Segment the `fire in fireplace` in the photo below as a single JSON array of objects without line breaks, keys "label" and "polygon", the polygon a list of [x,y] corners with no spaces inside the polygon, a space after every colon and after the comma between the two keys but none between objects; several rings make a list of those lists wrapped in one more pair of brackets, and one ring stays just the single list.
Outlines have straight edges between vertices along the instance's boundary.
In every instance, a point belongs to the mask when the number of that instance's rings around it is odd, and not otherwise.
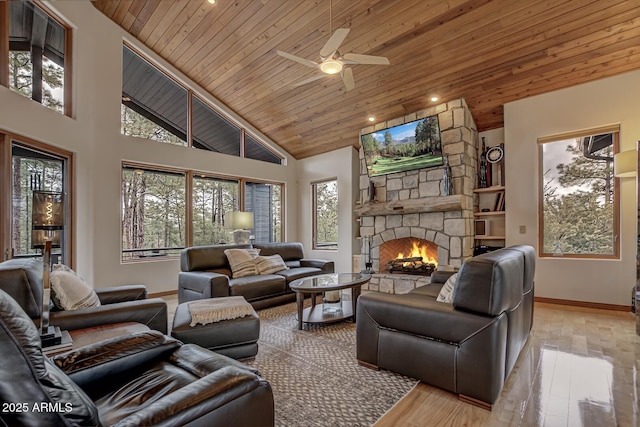
[{"label": "fire in fireplace", "polygon": [[380,253],[380,266],[384,268],[387,272],[394,273],[425,275],[429,275],[437,268],[437,253],[438,249],[436,244],[427,240],[414,238],[402,238],[383,243]]}]

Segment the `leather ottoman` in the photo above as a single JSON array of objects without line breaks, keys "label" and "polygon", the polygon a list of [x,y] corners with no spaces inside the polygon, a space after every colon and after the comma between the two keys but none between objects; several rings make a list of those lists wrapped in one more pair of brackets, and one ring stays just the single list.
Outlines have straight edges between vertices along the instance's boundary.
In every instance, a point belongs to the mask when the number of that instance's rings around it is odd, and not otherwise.
[{"label": "leather ottoman", "polygon": [[260,330],[259,318],[255,310],[251,309],[252,314],[241,317],[204,324],[198,324],[190,326],[192,319],[188,302],[178,305],[174,317],[171,335],[182,342],[196,344],[200,346],[235,359],[244,359],[254,357],[258,351],[258,341]]}]

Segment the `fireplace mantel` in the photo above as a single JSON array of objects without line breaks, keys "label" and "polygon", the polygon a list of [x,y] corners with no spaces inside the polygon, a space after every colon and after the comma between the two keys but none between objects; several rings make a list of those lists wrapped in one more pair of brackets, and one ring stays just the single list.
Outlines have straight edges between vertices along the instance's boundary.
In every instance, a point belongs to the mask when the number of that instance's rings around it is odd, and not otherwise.
[{"label": "fireplace mantel", "polygon": [[467,198],[459,194],[457,195],[428,197],[419,199],[397,200],[385,202],[369,202],[355,206],[354,211],[357,217],[364,216],[369,216],[388,215],[433,212],[455,211],[468,209],[465,202]]}]

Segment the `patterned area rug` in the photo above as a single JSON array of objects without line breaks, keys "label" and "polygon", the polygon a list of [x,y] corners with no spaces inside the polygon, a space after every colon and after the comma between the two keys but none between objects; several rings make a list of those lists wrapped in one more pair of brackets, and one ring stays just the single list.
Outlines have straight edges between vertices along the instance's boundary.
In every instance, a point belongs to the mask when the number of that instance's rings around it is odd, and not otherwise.
[{"label": "patterned area rug", "polygon": [[276,426],[290,427],[333,426],[371,426],[401,398],[417,384],[416,380],[386,371],[376,371],[359,366],[356,359],[355,336],[355,324],[349,321],[325,325],[319,325],[300,331],[297,327],[295,302],[286,305],[260,310],[261,332],[259,342],[259,351],[255,359],[248,364],[260,370],[262,376],[270,382],[274,393]]}]

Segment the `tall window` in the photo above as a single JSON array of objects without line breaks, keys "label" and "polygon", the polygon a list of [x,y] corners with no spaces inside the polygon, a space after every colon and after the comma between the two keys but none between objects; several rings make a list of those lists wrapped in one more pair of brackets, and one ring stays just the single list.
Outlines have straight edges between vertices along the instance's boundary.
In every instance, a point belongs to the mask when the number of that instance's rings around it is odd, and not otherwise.
[{"label": "tall window", "polygon": [[278,164],[283,164],[283,158],[275,153],[221,113],[213,108],[195,94],[128,47],[123,45],[121,128],[122,134],[173,144],[193,147],[199,149]]},{"label": "tall window", "polygon": [[32,1],[25,1],[0,2],[0,21],[7,13],[9,23],[8,58],[3,58],[7,65],[8,74],[3,74],[2,80],[12,90],[36,101],[56,111],[70,115],[71,109],[66,100],[69,96],[70,81],[69,76],[65,71],[70,69],[66,47],[70,45],[70,30],[56,17]]},{"label": "tall window", "polygon": [[540,256],[558,256],[616,258],[619,253],[619,219],[618,185],[613,173],[613,156],[617,149],[619,133],[617,127],[594,130],[590,132],[566,135],[540,140],[540,216]]},{"label": "tall window", "polygon": [[126,165],[123,169],[122,184],[122,255],[124,260],[152,257],[178,255],[181,249],[185,247],[185,173],[150,169]]},{"label": "tall window", "polygon": [[282,241],[282,184],[265,183],[245,182],[245,211],[254,212],[254,226],[253,235],[256,243],[261,243],[278,242]]},{"label": "tall window", "polygon": [[313,245],[314,249],[338,249],[338,193],[337,180],[333,179],[327,181],[312,183],[313,205]]},{"label": "tall window", "polygon": [[225,213],[239,210],[239,182],[235,180],[228,180],[211,177],[193,177],[192,204],[193,213],[192,215],[193,245],[207,245],[227,242],[229,238],[229,230],[224,228],[224,217]]}]

